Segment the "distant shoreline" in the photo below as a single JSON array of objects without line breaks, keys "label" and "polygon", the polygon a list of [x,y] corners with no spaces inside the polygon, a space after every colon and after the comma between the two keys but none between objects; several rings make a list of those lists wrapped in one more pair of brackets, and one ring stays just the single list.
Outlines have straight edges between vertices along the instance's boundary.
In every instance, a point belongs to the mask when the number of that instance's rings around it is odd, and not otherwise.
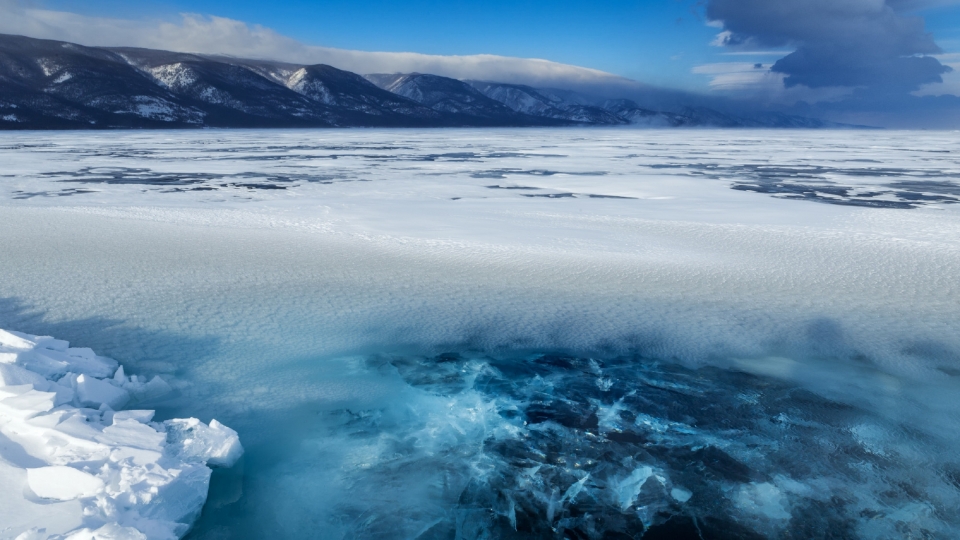
[{"label": "distant shoreline", "polygon": [[87,47],[72,43],[0,34],[0,53],[5,63],[0,81],[0,130],[37,129],[154,129],[211,127],[230,128],[410,127],[538,127],[593,126],[760,128],[806,128],[855,127],[774,110],[726,111],[696,101],[665,104],[659,102],[639,103],[624,96],[605,96],[492,81],[461,80],[424,73],[358,74],[322,64],[306,65],[135,48]]}]

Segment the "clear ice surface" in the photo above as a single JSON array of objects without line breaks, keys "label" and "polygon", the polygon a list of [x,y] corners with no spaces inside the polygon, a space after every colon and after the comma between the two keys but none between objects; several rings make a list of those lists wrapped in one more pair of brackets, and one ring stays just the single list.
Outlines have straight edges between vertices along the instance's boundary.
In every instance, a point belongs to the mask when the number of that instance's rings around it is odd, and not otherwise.
[{"label": "clear ice surface", "polygon": [[[157,416],[115,412],[112,421],[164,425],[171,451],[185,461],[218,430],[214,417],[237,431],[246,451],[234,467],[213,472],[209,496],[190,538],[826,538],[955,538],[960,530],[960,279],[959,139],[950,132],[665,130],[349,130],[78,133],[5,133],[0,138],[0,327],[62,338],[117,359],[142,384],[127,399]],[[88,397],[118,404],[126,397],[78,376],[70,381]],[[0,370],[6,384],[42,384],[34,375]],[[49,380],[57,365],[38,362],[30,372]],[[93,484],[78,477],[66,487],[82,493]],[[196,416],[208,428],[171,419]]]}]

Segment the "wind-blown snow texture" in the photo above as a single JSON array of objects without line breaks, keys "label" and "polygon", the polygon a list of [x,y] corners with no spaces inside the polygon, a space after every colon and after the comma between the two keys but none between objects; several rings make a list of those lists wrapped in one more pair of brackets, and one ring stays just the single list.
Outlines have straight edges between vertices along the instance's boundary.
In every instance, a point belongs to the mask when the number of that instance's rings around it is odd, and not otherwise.
[{"label": "wind-blown snow texture", "polygon": [[364,131],[4,134],[0,150],[5,169],[0,180],[0,326],[66,338],[118,359],[130,373],[165,377],[175,397],[155,405],[159,417],[215,417],[237,430],[247,452],[236,468],[214,471],[208,503],[191,536],[197,538],[397,537],[748,538],[851,538],[956,537],[960,512],[960,404],[960,215],[956,137],[948,132],[669,132],[529,130]]}]

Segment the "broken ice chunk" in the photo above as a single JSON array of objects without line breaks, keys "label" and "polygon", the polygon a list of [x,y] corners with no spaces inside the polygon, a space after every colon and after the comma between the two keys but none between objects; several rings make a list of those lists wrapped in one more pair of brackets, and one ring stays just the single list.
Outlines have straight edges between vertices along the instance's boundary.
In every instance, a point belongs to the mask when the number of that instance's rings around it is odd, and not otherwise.
[{"label": "broken ice chunk", "polygon": [[100,407],[103,403],[113,409],[119,409],[130,400],[130,395],[126,390],[117,387],[107,382],[84,374],[76,378],[76,392],[81,405],[92,407]]},{"label": "broken ice chunk", "polygon": [[[124,527],[109,523],[95,530],[87,528],[72,532],[69,536],[66,536],[64,540],[146,540],[150,537],[131,527]],[[45,535],[39,538],[48,538]]]},{"label": "broken ice chunk", "polygon": [[104,484],[102,480],[90,474],[71,467],[61,466],[49,466],[37,468],[27,469],[27,476],[28,486],[38,497],[63,501],[92,496],[104,488]]},{"label": "broken ice chunk", "polygon": [[150,422],[153,418],[156,412],[152,410],[125,410],[121,411],[115,412],[112,417],[113,424],[121,420],[131,419],[144,424]]},{"label": "broken ice chunk", "polygon": [[639,495],[643,485],[650,477],[654,475],[654,470],[650,467],[645,465],[637,468],[631,473],[631,475],[620,482],[616,489],[616,495],[621,508],[624,511],[628,510],[634,503]]},{"label": "broken ice chunk", "polygon": [[46,392],[52,392],[56,394],[54,406],[58,406],[72,401],[75,395],[72,389],[55,383],[34,372],[27,370],[22,367],[12,363],[0,363],[0,387],[27,386],[39,391]]},{"label": "broken ice chunk", "polygon": [[214,419],[207,425],[195,418],[188,419],[175,419],[166,421],[168,450],[175,454],[178,458],[186,460],[193,459],[205,462],[210,466],[221,467],[230,467],[244,454],[237,432]]},{"label": "broken ice chunk", "polygon": [[20,333],[10,332],[0,329],[0,346],[13,349],[28,350],[34,347],[34,343],[28,340],[22,335],[17,335]]},{"label": "broken ice chunk", "polygon": [[136,401],[141,402],[160,398],[170,394],[173,390],[168,383],[158,376],[154,376],[148,383],[140,382],[135,376],[128,380],[123,382],[122,387],[131,394]]},{"label": "broken ice chunk", "polygon": [[15,334],[31,341],[35,343],[37,348],[45,349],[53,351],[64,352],[68,350],[69,346],[69,341],[61,340],[48,336],[33,336],[18,332],[12,332]]},{"label": "broken ice chunk", "polygon": [[125,373],[122,365],[117,368],[117,369],[113,376],[113,380],[122,386],[126,382]]},{"label": "broken ice chunk", "polygon": [[743,510],[756,516],[776,520],[790,519],[791,515],[786,508],[786,497],[776,486],[770,483],[751,483],[742,486],[736,498],[736,504]]},{"label": "broken ice chunk", "polygon": [[37,391],[32,389],[12,397],[8,397],[0,401],[0,411],[9,416],[24,419],[30,418],[53,409],[56,397],[55,393]]},{"label": "broken ice chunk", "polygon": [[684,503],[688,501],[692,496],[692,492],[682,488],[676,487],[670,490],[671,497],[680,503]]},{"label": "broken ice chunk", "polygon": [[[54,378],[62,375],[68,372],[69,364],[42,351],[38,350],[33,350],[18,354],[17,363],[29,370],[37,373],[47,378]],[[58,353],[50,353],[53,354],[63,356]]]},{"label": "broken ice chunk", "polygon": [[154,412],[149,410],[114,411],[132,399],[151,399],[171,392],[170,386],[157,376],[148,383],[136,376],[129,376],[111,360],[98,356],[88,349],[69,348],[67,341],[0,331],[0,426],[13,444],[0,444],[0,540],[35,540],[53,538],[61,540],[174,540],[182,537],[199,514],[207,495],[212,465],[231,465],[243,452],[235,432],[213,420],[209,426],[194,420],[176,425],[182,428],[173,436],[179,443],[168,450],[167,425],[152,423]]},{"label": "broken ice chunk", "polygon": [[11,363],[0,363],[0,386],[9,386],[29,384],[34,385],[35,388],[46,389],[47,383],[47,379],[37,373],[33,372]]},{"label": "broken ice chunk", "polygon": [[100,442],[115,447],[129,447],[150,450],[162,450],[166,437],[164,433],[158,431],[153,428],[134,419],[117,419],[115,413],[113,424],[104,428],[102,435],[95,438]]},{"label": "broken ice chunk", "polygon": [[118,368],[118,364],[115,360],[105,357],[98,356],[90,348],[69,348],[59,357],[68,364],[68,368],[71,372],[84,374],[99,378],[106,378],[111,376]]}]

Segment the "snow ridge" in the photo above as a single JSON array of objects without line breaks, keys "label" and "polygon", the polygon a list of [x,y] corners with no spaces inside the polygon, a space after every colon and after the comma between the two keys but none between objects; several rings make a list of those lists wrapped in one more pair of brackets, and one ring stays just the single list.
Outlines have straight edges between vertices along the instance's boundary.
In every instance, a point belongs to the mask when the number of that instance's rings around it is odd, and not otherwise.
[{"label": "snow ridge", "polygon": [[163,397],[172,390],[159,376],[149,379],[126,375],[122,366],[85,348],[70,348],[67,341],[0,330],[0,486],[0,540],[39,540],[124,539],[169,540],[183,537],[198,516],[206,499],[212,466],[231,467],[244,452],[236,432],[213,419],[208,425],[194,418],[153,422],[154,410],[121,410],[124,406]]}]

